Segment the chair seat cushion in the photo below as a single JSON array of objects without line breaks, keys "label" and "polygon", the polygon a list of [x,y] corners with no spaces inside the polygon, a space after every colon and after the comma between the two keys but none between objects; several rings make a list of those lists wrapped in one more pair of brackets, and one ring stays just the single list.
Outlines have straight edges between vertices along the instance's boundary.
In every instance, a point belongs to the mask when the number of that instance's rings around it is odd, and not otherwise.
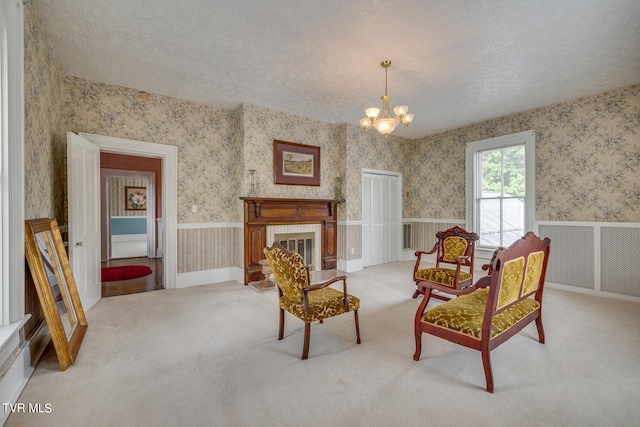
[{"label": "chair seat cushion", "polygon": [[[470,294],[460,296],[425,312],[421,321],[427,323],[467,335],[480,341],[482,324],[489,290],[485,288],[474,291]],[[537,301],[531,298],[526,298],[494,316],[491,331],[492,339],[504,332],[528,315],[538,309],[540,305]]]},{"label": "chair seat cushion", "polygon": [[[417,270],[415,277],[420,280],[437,283],[446,286],[453,288],[454,286],[455,276],[456,270],[448,268],[425,268]],[[464,282],[472,279],[472,275],[466,272],[460,271],[458,285],[460,286]]]},{"label": "chair seat cushion", "polygon": [[[317,290],[308,292],[309,302],[309,311],[305,311],[303,299],[295,300],[291,300],[283,296],[280,298],[279,303],[280,308],[296,316],[305,322],[308,323],[331,317],[344,313],[345,309],[343,301],[344,293],[334,288],[328,287]],[[348,294],[348,299],[349,311],[354,311],[358,310],[360,306],[360,302],[359,298]]]}]

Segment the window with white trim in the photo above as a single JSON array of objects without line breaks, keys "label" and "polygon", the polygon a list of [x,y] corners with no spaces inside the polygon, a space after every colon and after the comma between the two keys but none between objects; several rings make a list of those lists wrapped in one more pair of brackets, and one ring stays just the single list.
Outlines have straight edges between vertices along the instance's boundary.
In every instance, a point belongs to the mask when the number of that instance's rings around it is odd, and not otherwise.
[{"label": "window with white trim", "polygon": [[535,131],[527,131],[519,133],[467,143],[466,154],[467,198],[467,226],[481,237],[476,245],[480,248],[492,249],[508,246],[527,232],[533,229],[535,217]]},{"label": "window with white trim", "polygon": [[[0,297],[0,319],[3,319],[3,312],[6,310],[5,305],[6,297],[5,295],[8,282],[8,270],[6,269],[7,261],[6,257],[7,253],[6,236],[6,226],[8,225],[6,211],[6,198],[8,183],[8,177],[5,164],[6,160],[6,152],[8,148],[7,128],[8,116],[7,106],[8,104],[7,78],[8,46],[8,26],[5,1],[2,1],[0,12],[0,145],[0,243],[0,276],[2,283]],[[4,324],[4,321],[0,321],[0,325]]]},{"label": "window with white trim", "polygon": [[23,5],[21,1],[9,0],[0,0],[0,276],[1,280],[0,295],[0,326],[16,325],[24,316],[24,143],[24,66]]}]

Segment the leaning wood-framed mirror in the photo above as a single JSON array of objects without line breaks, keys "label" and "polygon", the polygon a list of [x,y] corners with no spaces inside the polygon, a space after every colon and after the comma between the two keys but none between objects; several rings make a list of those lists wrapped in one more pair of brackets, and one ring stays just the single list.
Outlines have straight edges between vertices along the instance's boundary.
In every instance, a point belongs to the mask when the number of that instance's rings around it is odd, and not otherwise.
[{"label": "leaning wood-framed mirror", "polygon": [[75,362],[81,344],[87,328],[87,323],[62,238],[57,223],[55,219],[46,218],[25,221],[25,253],[35,286],[51,336],[62,371]]}]

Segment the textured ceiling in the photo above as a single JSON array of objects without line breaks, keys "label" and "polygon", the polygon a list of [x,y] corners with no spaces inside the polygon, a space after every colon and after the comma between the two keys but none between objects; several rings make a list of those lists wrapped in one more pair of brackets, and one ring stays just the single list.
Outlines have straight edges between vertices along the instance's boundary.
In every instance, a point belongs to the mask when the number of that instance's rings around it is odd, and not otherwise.
[{"label": "textured ceiling", "polygon": [[409,129],[398,128],[395,135],[416,138],[473,123],[640,83],[640,0],[263,0],[33,0],[64,72],[72,75],[232,110],[245,102],[328,122],[357,124],[367,106],[381,107],[380,97],[384,92],[384,72],[379,63],[386,58],[392,60],[388,82],[391,105],[407,104],[416,118]]}]

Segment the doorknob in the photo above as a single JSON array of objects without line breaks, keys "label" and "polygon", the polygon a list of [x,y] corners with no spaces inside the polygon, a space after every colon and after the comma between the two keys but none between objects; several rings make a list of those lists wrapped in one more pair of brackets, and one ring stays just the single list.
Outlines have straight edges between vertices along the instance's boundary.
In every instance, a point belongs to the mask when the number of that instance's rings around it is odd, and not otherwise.
[{"label": "doorknob", "polygon": [[83,242],[78,242],[77,241],[76,246],[83,246]]}]

